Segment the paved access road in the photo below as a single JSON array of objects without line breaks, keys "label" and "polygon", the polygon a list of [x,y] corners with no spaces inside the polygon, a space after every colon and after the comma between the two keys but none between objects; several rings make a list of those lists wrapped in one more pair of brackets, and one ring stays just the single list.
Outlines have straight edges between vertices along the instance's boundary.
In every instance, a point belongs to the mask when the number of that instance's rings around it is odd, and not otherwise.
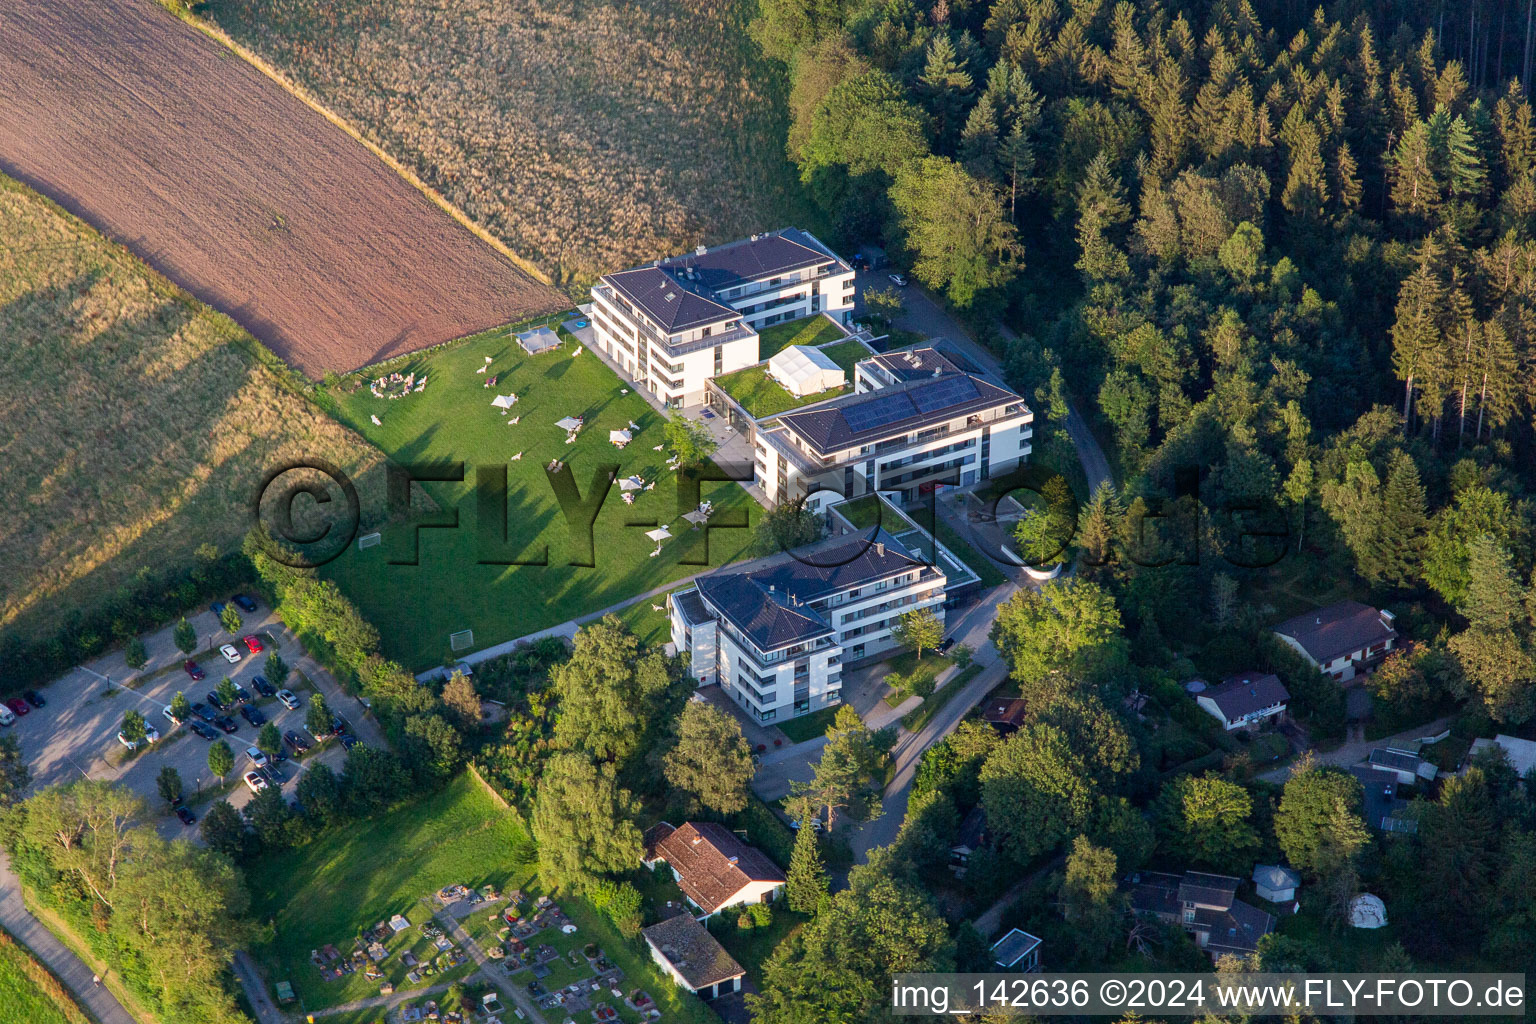
[{"label": "paved access road", "polygon": [[0,852],[0,925],[51,970],[87,1009],[99,1024],[135,1024],[134,1020],[106,987],[93,982],[94,971],[66,947],[24,907],[19,880],[12,871],[4,854]]}]

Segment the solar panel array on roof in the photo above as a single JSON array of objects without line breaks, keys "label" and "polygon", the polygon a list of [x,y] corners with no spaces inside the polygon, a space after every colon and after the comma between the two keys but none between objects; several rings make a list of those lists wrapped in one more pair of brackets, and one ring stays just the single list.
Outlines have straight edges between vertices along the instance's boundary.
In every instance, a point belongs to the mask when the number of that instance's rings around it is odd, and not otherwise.
[{"label": "solar panel array on roof", "polygon": [[978,394],[976,387],[970,378],[962,375],[958,375],[945,379],[941,379],[931,386],[911,392],[912,401],[920,412],[924,414],[976,398]]},{"label": "solar panel array on roof", "polygon": [[879,428],[902,420],[914,415],[914,407],[911,399],[905,392],[882,397],[856,404],[844,409],[842,415],[849,428],[856,433]]}]

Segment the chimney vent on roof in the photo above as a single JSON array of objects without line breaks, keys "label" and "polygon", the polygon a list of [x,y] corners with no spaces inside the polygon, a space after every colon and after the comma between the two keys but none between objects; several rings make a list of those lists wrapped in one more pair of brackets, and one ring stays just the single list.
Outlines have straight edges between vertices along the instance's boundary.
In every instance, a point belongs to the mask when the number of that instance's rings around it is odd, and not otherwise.
[{"label": "chimney vent on roof", "polygon": [[733,855],[728,858],[729,863],[735,866],[738,862],[738,856]]},{"label": "chimney vent on roof", "polygon": [[885,546],[883,541],[875,543],[876,551],[878,556],[883,557],[885,554]]},{"label": "chimney vent on roof", "polygon": [[695,254],[698,256],[704,256],[707,252],[707,247],[702,244],[696,247]]},{"label": "chimney vent on roof", "polygon": [[696,835],[691,839],[691,845],[697,845],[703,841],[703,837]]}]

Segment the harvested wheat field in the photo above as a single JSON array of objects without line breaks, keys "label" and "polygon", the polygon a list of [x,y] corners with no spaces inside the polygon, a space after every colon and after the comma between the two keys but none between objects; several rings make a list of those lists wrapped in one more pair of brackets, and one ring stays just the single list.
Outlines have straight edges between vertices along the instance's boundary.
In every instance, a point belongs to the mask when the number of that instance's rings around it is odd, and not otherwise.
[{"label": "harvested wheat field", "polygon": [[267,471],[289,460],[322,458],[356,479],[366,513],[377,516],[383,505],[382,455],[290,387],[279,364],[228,318],[204,306],[154,273],[129,253],[27,187],[0,175],[0,424],[0,492],[17,505],[0,522],[0,649],[53,636],[70,615],[88,620],[116,607],[146,582],[176,577],[216,554],[236,550],[253,520],[249,505]]},{"label": "harvested wheat field", "polygon": [[757,0],[211,0],[197,9],[244,45],[259,53],[549,276],[573,290],[597,273],[804,219],[798,183],[784,150],[787,121],[784,75],[762,57],[746,31]]},{"label": "harvested wheat field", "polygon": [[127,246],[194,296],[231,316],[273,350],[311,376],[352,368],[560,306],[564,301],[457,223],[360,144],[242,59],[149,0],[9,0],[0,7],[0,169],[32,185]]}]

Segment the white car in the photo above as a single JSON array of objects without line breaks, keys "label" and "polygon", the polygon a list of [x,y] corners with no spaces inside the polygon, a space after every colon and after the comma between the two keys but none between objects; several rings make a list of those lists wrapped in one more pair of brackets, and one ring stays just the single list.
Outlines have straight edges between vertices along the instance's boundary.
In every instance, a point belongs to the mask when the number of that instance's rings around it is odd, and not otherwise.
[{"label": "white car", "polygon": [[254,795],[269,787],[267,780],[256,771],[249,771],[242,776],[244,782],[251,792]]},{"label": "white car", "polygon": [[280,689],[276,695],[278,700],[282,703],[284,707],[290,710],[297,710],[300,706],[300,702],[296,695],[287,689]]},{"label": "white car", "polygon": [[[155,743],[160,737],[160,735],[155,727],[147,725],[144,743]],[[139,744],[135,742],[130,742],[121,731],[117,734],[117,738],[120,743],[131,751],[136,750]]]},{"label": "white car", "polygon": [[219,647],[219,652],[226,661],[231,664],[237,663],[241,660],[241,656],[237,649],[231,645],[226,644]]},{"label": "white car", "polygon": [[253,746],[247,749],[246,754],[256,768],[265,768],[269,763],[267,755],[257,747]]},{"label": "white car", "polygon": [[905,287],[908,282],[906,275],[899,273],[893,273],[888,275],[890,280],[898,287]]}]

